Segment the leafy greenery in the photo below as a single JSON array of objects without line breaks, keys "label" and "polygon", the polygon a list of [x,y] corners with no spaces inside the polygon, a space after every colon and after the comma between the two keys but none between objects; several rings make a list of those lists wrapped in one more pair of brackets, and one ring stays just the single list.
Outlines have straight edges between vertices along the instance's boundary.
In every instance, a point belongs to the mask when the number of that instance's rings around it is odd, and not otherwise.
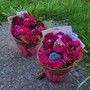
[{"label": "leafy greenery", "polygon": [[[68,20],[69,25],[72,25],[73,30],[78,34],[80,39],[85,43],[86,47],[85,50],[89,52],[84,55],[84,61],[87,63],[90,63],[89,57],[90,53],[90,38],[89,40],[90,34],[90,1],[88,0],[18,0],[20,1],[14,0],[0,0],[0,20],[4,19],[9,16],[14,15],[15,15],[16,11],[18,11],[27,10],[31,16],[32,15],[33,15],[38,18],[49,19],[60,20],[65,19],[63,20]],[[90,65],[90,64],[87,64],[89,65]]]}]

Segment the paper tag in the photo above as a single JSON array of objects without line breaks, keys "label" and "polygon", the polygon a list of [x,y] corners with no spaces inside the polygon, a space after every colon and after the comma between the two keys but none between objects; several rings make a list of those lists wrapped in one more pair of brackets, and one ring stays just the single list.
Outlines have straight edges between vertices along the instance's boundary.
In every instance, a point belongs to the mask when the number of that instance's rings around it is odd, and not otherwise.
[{"label": "paper tag", "polygon": [[60,27],[55,27],[42,31],[43,38],[47,33],[49,33],[53,32],[54,33],[63,32],[64,33],[66,31],[72,32],[72,27],[70,26],[58,26]]},{"label": "paper tag", "polygon": [[27,14],[29,13],[26,11],[19,11],[21,12],[16,12],[16,15],[22,17],[24,13],[28,13]]}]

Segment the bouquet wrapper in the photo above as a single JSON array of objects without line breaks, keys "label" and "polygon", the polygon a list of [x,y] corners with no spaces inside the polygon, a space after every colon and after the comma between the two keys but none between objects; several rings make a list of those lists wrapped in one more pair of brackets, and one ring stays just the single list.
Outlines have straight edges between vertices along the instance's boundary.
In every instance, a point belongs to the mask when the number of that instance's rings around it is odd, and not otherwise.
[{"label": "bouquet wrapper", "polygon": [[[22,55],[23,56],[31,56],[36,54],[37,52],[38,47],[39,43],[39,41],[37,42],[28,44],[15,38],[12,31],[10,29],[10,33],[14,40],[18,48],[18,49]],[[8,21],[11,29],[11,26],[12,22],[11,22],[14,17],[15,16],[12,16],[8,17]]]}]

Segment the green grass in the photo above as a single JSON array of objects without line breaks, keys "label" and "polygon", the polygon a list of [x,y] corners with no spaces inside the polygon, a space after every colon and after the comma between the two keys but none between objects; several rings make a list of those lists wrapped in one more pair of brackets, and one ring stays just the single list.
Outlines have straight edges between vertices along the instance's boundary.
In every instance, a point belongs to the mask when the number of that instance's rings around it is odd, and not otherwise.
[{"label": "green grass", "polygon": [[[68,23],[73,26],[73,31],[77,33],[78,34],[80,39],[85,43],[86,47],[85,49],[89,52],[84,55],[84,60],[86,63],[90,63],[89,56],[90,54],[90,38],[89,40],[90,34],[90,1],[88,0],[20,0],[18,1],[14,0],[0,0],[0,18],[1,16],[0,20],[2,19],[6,19],[6,17],[13,15],[15,15],[16,11],[18,11],[27,10],[31,16],[32,15],[33,15],[38,18],[50,19],[57,20],[68,19]],[[90,64],[87,66],[89,66]]]}]

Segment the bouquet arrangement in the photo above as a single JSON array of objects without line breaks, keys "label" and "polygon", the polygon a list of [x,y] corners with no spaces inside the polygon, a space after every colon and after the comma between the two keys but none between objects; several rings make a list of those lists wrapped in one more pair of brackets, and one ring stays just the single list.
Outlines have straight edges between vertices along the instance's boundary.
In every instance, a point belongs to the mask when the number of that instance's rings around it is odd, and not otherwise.
[{"label": "bouquet arrangement", "polygon": [[36,54],[39,43],[41,41],[42,35],[42,31],[46,29],[43,23],[41,22],[43,21],[37,20],[36,19],[34,16],[29,16],[27,12],[28,11],[20,11],[22,12],[18,12],[17,11],[16,16],[12,16],[8,18],[8,19],[10,26],[10,31],[13,38],[17,45],[19,50],[23,56],[31,55],[35,55]]},{"label": "bouquet arrangement", "polygon": [[42,36],[42,32],[41,31],[45,30],[45,26],[44,25],[41,21],[37,20],[36,19],[34,16],[30,16],[26,13],[22,13],[24,14],[20,17],[21,16],[15,16],[12,20],[12,24],[11,28],[12,26],[11,30],[15,38],[29,44],[30,43],[34,43],[40,40],[41,40]]},{"label": "bouquet arrangement", "polygon": [[49,81],[55,82],[59,82],[63,81],[72,68],[79,62],[82,57],[83,53],[84,45],[78,37],[78,35],[72,32],[72,30],[70,26],[61,26],[63,27],[52,28],[49,30],[43,31],[43,38],[41,46],[39,48],[37,55],[38,60],[39,64],[43,67],[43,74],[44,72],[46,76]]},{"label": "bouquet arrangement", "polygon": [[76,34],[72,32],[73,33],[69,32],[65,33],[59,32],[55,34],[53,33],[49,33],[44,36],[44,40],[43,38],[42,44],[38,52],[38,61],[43,65],[49,68],[56,69],[61,69],[66,68],[76,63],[81,58],[83,51],[83,47],[81,46],[81,42],[76,38],[72,35],[74,34],[75,36]]}]

